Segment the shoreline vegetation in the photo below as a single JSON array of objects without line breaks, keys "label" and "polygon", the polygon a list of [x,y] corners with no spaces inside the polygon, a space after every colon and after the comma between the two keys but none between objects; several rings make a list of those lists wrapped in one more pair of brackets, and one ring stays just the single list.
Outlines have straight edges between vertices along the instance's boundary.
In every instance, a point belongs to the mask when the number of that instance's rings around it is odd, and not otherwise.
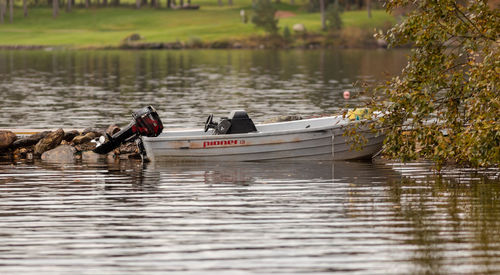
[{"label": "shoreline vegetation", "polygon": [[290,49],[339,49],[359,48],[363,49],[386,48],[387,44],[385,41],[368,38],[358,39],[349,41],[341,38],[338,42],[329,37],[316,34],[301,36],[296,38],[295,43],[290,43],[281,37],[268,35],[262,36],[255,36],[244,40],[236,39],[227,39],[208,42],[203,42],[198,40],[190,41],[162,42],[126,42],[115,45],[104,45],[100,46],[90,45],[23,45],[19,44],[9,45],[0,45],[0,50],[162,50],[209,49],[281,49],[285,50]]},{"label": "shoreline vegetation", "polygon": [[170,9],[145,6],[140,9],[124,6],[115,7],[93,6],[89,8],[76,8],[69,12],[60,11],[58,17],[53,19],[51,7],[45,6],[36,6],[29,9],[29,15],[24,17],[22,6],[14,6],[12,24],[6,19],[0,26],[0,49],[21,49],[25,50],[36,49],[250,49],[306,49],[329,48],[367,48],[386,47],[385,41],[377,40],[373,36],[376,30],[387,30],[397,22],[396,17],[381,9],[372,9],[369,16],[366,10],[354,10],[344,11],[341,15],[343,26],[340,30],[330,31],[322,31],[320,12],[308,12],[303,3],[295,5],[281,2],[276,5],[277,10],[275,17],[278,21],[278,33],[269,34],[258,28],[249,20],[253,13],[251,0],[243,0],[232,5],[219,6],[216,1],[201,0],[192,3],[198,5],[200,9]]}]

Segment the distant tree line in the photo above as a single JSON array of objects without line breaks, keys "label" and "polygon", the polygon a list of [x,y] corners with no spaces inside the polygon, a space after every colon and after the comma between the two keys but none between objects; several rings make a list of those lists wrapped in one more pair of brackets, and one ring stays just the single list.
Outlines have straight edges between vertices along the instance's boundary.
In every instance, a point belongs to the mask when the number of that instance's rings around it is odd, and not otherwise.
[{"label": "distant tree line", "polygon": [[[74,7],[85,8],[87,9],[91,7],[104,7],[133,6],[138,9],[144,6],[149,6],[155,8],[161,8],[161,0],[135,0],[135,3],[130,1],[110,0],[78,0],[80,1],[72,0],[33,0],[29,2],[29,6],[47,6],[52,7],[53,13],[53,18],[57,17],[60,8],[65,7],[65,12],[70,12]],[[8,18],[11,23],[13,22],[13,11],[16,4],[14,0],[0,0],[0,23],[3,23]],[[191,0],[165,0],[165,5],[166,9],[182,7],[191,5]],[[22,3],[24,17],[28,16],[28,0],[22,0]],[[219,5],[223,5],[222,0],[217,0]],[[232,6],[232,0],[228,0],[228,4]]]},{"label": "distant tree line", "polygon": [[[138,9],[144,6],[149,6],[155,8],[162,8],[161,0],[135,0],[135,4],[133,1],[109,0],[48,0],[17,0],[17,2],[22,2],[23,13],[24,17],[28,17],[28,4],[31,6],[47,6],[52,7],[52,14],[55,19],[59,13],[59,8],[64,7],[65,11],[69,12],[76,7],[82,8],[99,7],[105,7],[132,6]],[[372,6],[382,6],[382,0],[309,0],[307,3],[309,12],[316,12],[321,11],[322,15],[323,28],[325,28],[324,17],[325,11],[325,7],[338,1],[338,6],[341,11],[346,10],[362,9],[366,8],[370,17]],[[8,17],[9,22],[13,23],[13,13],[15,2],[14,0],[0,0],[0,23],[4,23]],[[166,9],[183,7],[191,5],[191,0],[164,0]],[[218,5],[224,5],[223,0],[217,0]],[[227,0],[227,5],[233,5],[233,0]],[[296,5],[296,0],[289,0],[291,5]],[[273,0],[277,4],[281,3],[281,0]],[[254,6],[259,1],[253,0]]]},{"label": "distant tree line", "polygon": [[[382,8],[384,1],[382,0],[337,0],[337,3],[341,10],[345,11],[356,10],[360,10],[365,9],[370,10],[373,8]],[[336,0],[309,0],[307,9],[312,12],[316,12],[320,11],[321,7],[321,2],[324,2],[324,5],[327,6],[336,2]]]}]

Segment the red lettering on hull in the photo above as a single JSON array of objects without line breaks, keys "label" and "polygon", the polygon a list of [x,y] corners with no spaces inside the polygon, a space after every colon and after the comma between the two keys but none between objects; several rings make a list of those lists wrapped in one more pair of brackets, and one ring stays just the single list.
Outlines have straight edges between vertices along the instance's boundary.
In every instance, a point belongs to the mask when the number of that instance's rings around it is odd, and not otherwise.
[{"label": "red lettering on hull", "polygon": [[204,141],[203,144],[203,148],[221,146],[229,146],[241,144],[245,144],[246,143],[245,140],[218,140],[214,141]]}]

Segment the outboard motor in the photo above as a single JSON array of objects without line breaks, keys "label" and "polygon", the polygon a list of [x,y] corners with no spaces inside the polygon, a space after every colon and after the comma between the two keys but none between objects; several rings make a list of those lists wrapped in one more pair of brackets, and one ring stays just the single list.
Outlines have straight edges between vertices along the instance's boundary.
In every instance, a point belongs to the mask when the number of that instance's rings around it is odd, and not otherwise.
[{"label": "outboard motor", "polygon": [[253,132],[257,131],[257,130],[253,122],[249,117],[245,110],[235,110],[230,113],[229,117],[223,117],[219,123],[213,121],[213,114],[208,117],[205,126],[205,133],[211,128],[215,129],[214,130],[214,135],[231,134],[246,133]]},{"label": "outboard motor", "polygon": [[[151,105],[142,109],[136,111],[132,114],[133,120],[132,122],[120,131],[111,136],[107,134],[107,138],[101,137],[96,148],[92,151],[96,153],[103,154],[110,152],[125,142],[135,140],[141,136],[154,137],[160,135],[163,129],[163,124],[156,110]],[[140,142],[139,148],[143,154],[144,148]]]}]

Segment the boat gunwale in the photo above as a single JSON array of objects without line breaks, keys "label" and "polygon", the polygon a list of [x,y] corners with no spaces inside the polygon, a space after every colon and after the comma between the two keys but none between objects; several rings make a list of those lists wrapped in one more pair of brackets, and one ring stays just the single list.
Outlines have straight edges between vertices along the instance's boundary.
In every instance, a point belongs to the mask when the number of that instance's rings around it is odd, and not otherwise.
[{"label": "boat gunwale", "polygon": [[[342,119],[337,123],[332,125],[328,125],[315,128],[309,128],[288,130],[284,130],[272,132],[253,132],[237,134],[215,135],[187,136],[189,135],[181,136],[168,136],[148,137],[142,137],[144,142],[159,142],[163,141],[192,140],[216,140],[223,139],[246,138],[252,138],[283,135],[307,133],[322,132],[332,129],[340,128],[353,125],[349,123],[339,123],[343,121]],[[300,120],[289,122],[284,122],[272,123],[256,125],[256,127],[264,125],[270,125],[290,123],[301,121],[299,122],[304,123],[305,121],[318,120],[323,119],[342,118],[342,116],[335,116],[333,117],[329,117],[315,118],[304,120]],[[355,123],[366,122],[370,122],[367,120],[359,120],[357,121],[345,121],[348,122]],[[193,130],[185,130],[187,131],[198,131],[203,129],[199,129]],[[178,132],[183,132],[181,131],[175,131]]]}]

